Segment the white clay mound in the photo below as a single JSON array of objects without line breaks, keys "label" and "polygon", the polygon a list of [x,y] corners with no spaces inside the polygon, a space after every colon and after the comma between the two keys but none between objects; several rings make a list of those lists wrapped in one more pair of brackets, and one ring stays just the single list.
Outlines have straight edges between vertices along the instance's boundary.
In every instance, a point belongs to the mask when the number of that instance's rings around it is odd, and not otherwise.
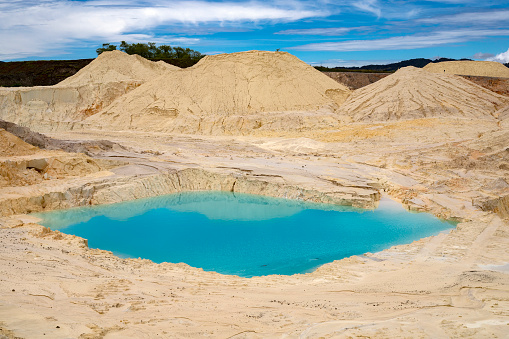
[{"label": "white clay mound", "polygon": [[355,121],[385,121],[402,120],[437,117],[465,117],[479,119],[495,119],[494,115],[496,111],[509,103],[509,97],[503,96],[479,86],[458,76],[432,73],[411,66],[400,69],[395,73],[376,82],[355,91],[341,107],[341,111],[349,116]]},{"label": "white clay mound", "polygon": [[80,86],[92,83],[125,82],[137,81],[144,82],[160,75],[169,70],[176,70],[180,68],[161,61],[157,62],[153,62],[137,55],[129,55],[120,51],[108,51],[101,54],[88,65],[72,76],[60,82],[57,86]]},{"label": "white clay mound", "polygon": [[234,116],[243,117],[269,112],[314,111],[324,108],[331,113],[352,93],[347,87],[338,83],[292,55],[282,52],[249,51],[238,53],[207,56],[193,67],[167,73],[144,84],[116,101],[102,112],[90,118],[92,123],[117,128],[138,128],[143,129],[155,127],[171,130],[175,125],[174,120],[178,118],[180,126],[202,118],[217,121],[212,123],[222,124],[221,119]]},{"label": "white clay mound", "polygon": [[509,78],[509,68],[498,62],[482,61],[445,61],[447,62],[430,63],[423,68],[425,70],[429,72],[444,74],[468,75],[475,76],[498,77],[502,77]]}]

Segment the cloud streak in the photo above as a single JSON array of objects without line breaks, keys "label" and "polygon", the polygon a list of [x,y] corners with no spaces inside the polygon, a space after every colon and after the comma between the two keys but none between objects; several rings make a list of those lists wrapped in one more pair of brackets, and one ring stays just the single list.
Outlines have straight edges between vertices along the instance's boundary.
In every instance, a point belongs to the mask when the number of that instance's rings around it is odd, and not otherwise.
[{"label": "cloud streak", "polygon": [[480,25],[497,24],[501,22],[506,24],[506,27],[509,20],[509,10],[495,10],[493,11],[487,11],[469,12],[452,15],[448,15],[437,17],[429,18],[425,18],[417,20],[417,22],[424,23],[436,24],[457,25],[457,24]]},{"label": "cloud streak", "polygon": [[359,10],[371,13],[379,18],[380,18],[382,14],[382,10],[378,2],[378,0],[360,0],[359,1],[355,1],[352,5]]},{"label": "cloud streak", "polygon": [[302,51],[365,51],[388,50],[398,50],[424,48],[469,41],[491,36],[500,36],[509,35],[509,30],[494,30],[482,29],[478,30],[472,29],[455,30],[435,32],[428,34],[400,36],[387,38],[370,40],[358,40],[334,42],[313,43],[300,46],[292,47],[290,49]]},{"label": "cloud streak", "polygon": [[293,29],[285,30],[273,33],[279,35],[308,35],[331,36],[339,36],[344,35],[352,31],[360,31],[368,29],[368,27],[345,27],[323,28],[299,29]]}]

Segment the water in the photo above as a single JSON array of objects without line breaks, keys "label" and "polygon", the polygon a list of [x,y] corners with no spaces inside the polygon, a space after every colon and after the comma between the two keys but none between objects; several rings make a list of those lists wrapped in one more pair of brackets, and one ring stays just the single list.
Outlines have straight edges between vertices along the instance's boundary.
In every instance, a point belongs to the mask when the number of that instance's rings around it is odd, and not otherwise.
[{"label": "water", "polygon": [[225,192],[189,192],[108,205],[78,208],[35,214],[43,220],[41,224],[56,230],[86,238],[90,247],[108,250],[122,257],[146,258],[158,263],[163,262],[184,263],[210,271],[247,277],[275,274],[289,275],[309,272],[326,263],[353,255],[379,251],[394,245],[407,243],[453,228],[454,224],[440,220],[428,214],[407,212],[401,205],[390,200],[382,200],[378,209],[370,211],[332,205],[309,203],[251,195]]}]

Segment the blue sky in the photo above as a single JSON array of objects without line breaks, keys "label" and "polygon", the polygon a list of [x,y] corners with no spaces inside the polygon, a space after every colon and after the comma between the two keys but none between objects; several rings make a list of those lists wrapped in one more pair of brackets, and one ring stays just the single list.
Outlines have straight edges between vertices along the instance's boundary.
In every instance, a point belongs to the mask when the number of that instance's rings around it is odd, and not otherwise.
[{"label": "blue sky", "polygon": [[177,1],[159,0],[0,0],[0,60],[75,59],[96,57],[95,51],[102,43],[135,42],[152,42],[192,48],[206,54],[226,53],[250,50],[288,51],[312,65],[341,66],[355,66],[373,63],[380,64],[418,57],[431,58],[439,57],[468,58],[509,62],[509,1],[489,0],[406,0],[346,0],[342,1],[324,0],[280,0],[276,1],[236,0],[225,1],[211,0]]}]

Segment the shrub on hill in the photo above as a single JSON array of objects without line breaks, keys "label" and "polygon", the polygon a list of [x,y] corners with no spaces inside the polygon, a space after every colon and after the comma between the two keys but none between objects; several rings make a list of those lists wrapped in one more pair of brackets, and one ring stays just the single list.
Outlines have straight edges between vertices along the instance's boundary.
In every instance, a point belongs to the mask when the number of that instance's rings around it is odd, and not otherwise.
[{"label": "shrub on hill", "polygon": [[[161,60],[168,63],[182,68],[189,67],[197,63],[204,55],[199,52],[189,48],[175,47],[168,45],[161,45],[157,46],[154,42],[142,43],[127,43],[126,41],[122,41],[119,47],[120,50],[131,55],[136,54],[153,61],[159,61]],[[106,51],[117,50],[117,45],[106,43],[96,50],[98,55]]]}]

